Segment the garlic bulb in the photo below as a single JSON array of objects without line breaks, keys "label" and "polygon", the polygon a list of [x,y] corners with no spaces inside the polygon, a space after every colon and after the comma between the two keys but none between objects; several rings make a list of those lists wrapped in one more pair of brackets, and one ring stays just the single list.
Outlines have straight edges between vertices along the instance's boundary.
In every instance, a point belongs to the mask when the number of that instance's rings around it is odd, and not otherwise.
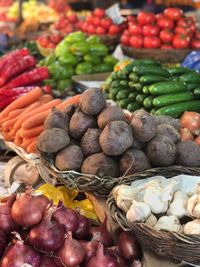
[{"label": "garlic bulb", "polygon": [[173,203],[172,201],[170,205],[170,206],[167,212],[168,215],[174,215],[178,217],[179,219],[183,217],[188,215],[187,208],[186,210],[187,206],[188,198],[186,193],[179,191],[177,191],[174,195]]},{"label": "garlic bulb", "polygon": [[146,220],[145,224],[146,224],[152,227],[156,225],[157,221],[157,220],[156,216],[151,213],[147,220]]},{"label": "garlic bulb", "polygon": [[131,205],[126,215],[127,220],[129,220],[131,222],[142,222],[146,221],[146,219],[150,216],[151,212],[150,208],[147,204],[142,202],[138,202],[134,200],[133,200]]},{"label": "garlic bulb", "polygon": [[176,216],[172,215],[168,216],[163,216],[160,218],[159,219],[157,223],[154,227],[156,230],[164,230],[173,232],[177,232],[181,233],[183,232],[183,228],[180,223],[178,218]]},{"label": "garlic bulb", "polygon": [[198,193],[189,198],[187,205],[187,209],[188,213],[191,217],[200,218],[200,186],[199,184],[198,191],[199,189]]},{"label": "garlic bulb", "polygon": [[192,221],[185,224],[184,227],[184,234],[189,235],[191,234],[196,235],[200,235],[200,220],[198,219],[196,219]]}]

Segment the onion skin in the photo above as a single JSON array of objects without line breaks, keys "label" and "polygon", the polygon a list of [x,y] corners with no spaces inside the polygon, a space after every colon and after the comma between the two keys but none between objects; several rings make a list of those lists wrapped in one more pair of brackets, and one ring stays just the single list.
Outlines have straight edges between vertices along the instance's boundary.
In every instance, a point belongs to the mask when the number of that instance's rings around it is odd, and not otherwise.
[{"label": "onion skin", "polygon": [[39,267],[40,265],[40,255],[30,247],[26,245],[25,245],[20,241],[18,241],[18,242],[9,248],[8,249],[4,255],[1,263],[1,267],[20,267],[24,264],[26,263],[31,265],[33,267]]},{"label": "onion skin", "polygon": [[43,195],[35,196],[31,195],[31,191],[27,191],[29,192],[26,192],[15,201],[13,205],[11,210],[11,214],[13,219],[17,224],[22,226],[26,228],[33,226],[37,224],[41,221],[49,203],[49,201],[47,197]]},{"label": "onion skin", "polygon": [[56,250],[61,247],[64,242],[64,238],[65,232],[64,226],[57,222],[52,220],[52,217],[53,209],[49,209],[40,223],[32,228],[29,234],[29,238],[30,244],[34,246],[40,250],[47,252],[51,252]]},{"label": "onion skin", "polygon": [[58,267],[58,264],[57,266],[53,260],[53,258],[51,258],[46,255],[42,255],[41,258],[39,267]]},{"label": "onion skin", "polygon": [[3,253],[7,245],[7,239],[5,234],[1,229],[0,232],[0,258]]},{"label": "onion skin", "polygon": [[193,141],[194,139],[194,138],[191,132],[186,128],[181,128],[180,130],[181,140],[184,141],[189,141],[189,140]]},{"label": "onion skin", "polygon": [[112,246],[114,247],[111,247],[108,249],[107,250],[110,256],[114,256],[116,258],[117,262],[118,263],[120,267],[130,267],[130,263],[123,259],[119,253],[118,247],[116,246]]},{"label": "onion skin", "polygon": [[73,233],[74,235],[78,228],[78,216],[75,211],[74,211],[71,209],[65,207],[62,202],[59,202],[57,209],[53,214],[53,219],[58,222],[64,226],[66,231],[69,231]]},{"label": "onion skin", "polygon": [[138,259],[140,254],[140,248],[135,238],[131,232],[122,232],[119,236],[118,242],[119,252],[122,257],[126,260],[129,261],[133,261]]},{"label": "onion skin", "polygon": [[195,140],[195,141],[200,147],[200,136],[198,136]]},{"label": "onion skin", "polygon": [[80,265],[83,261],[85,257],[85,252],[83,248],[80,243],[76,240],[72,238],[72,233],[70,232],[68,232],[63,246],[55,253],[55,255],[60,261],[64,266],[71,267],[76,267]]},{"label": "onion skin", "polygon": [[99,242],[95,240],[92,240],[88,242],[86,241],[80,241],[81,244],[84,250],[86,255],[85,257],[85,261],[87,261],[91,258],[96,255],[97,248],[98,248],[100,243]]},{"label": "onion skin", "polygon": [[196,112],[191,112],[185,111],[181,117],[180,119],[181,127],[183,128],[187,128],[192,134],[196,134],[198,135],[200,128],[200,114]]},{"label": "onion skin", "polygon": [[79,240],[81,239],[85,239],[89,234],[90,225],[89,221],[86,217],[82,215],[78,212],[77,211],[78,219],[78,223],[79,221],[78,228],[75,233],[75,238]]},{"label": "onion skin", "polygon": [[14,194],[9,197],[4,199],[0,205],[0,229],[4,231],[4,233],[6,233],[8,234],[13,231],[17,229],[17,225],[14,221],[11,216],[11,209],[13,204],[16,199],[16,195]]}]

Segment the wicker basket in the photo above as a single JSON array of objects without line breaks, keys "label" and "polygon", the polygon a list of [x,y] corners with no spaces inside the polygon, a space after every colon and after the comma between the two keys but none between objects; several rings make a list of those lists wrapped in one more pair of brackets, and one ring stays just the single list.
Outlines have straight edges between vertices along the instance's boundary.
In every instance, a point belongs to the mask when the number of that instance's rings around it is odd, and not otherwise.
[{"label": "wicker basket", "polygon": [[[200,236],[194,235],[188,235],[188,236],[181,234],[164,231],[158,231],[153,228],[148,226],[144,223],[131,223],[126,219],[126,215],[122,210],[118,208],[112,195],[110,194],[107,201],[109,215],[112,220],[119,225],[123,230],[128,231],[133,231],[142,246],[143,247],[156,253],[161,256],[169,257],[169,258],[179,262],[183,261],[191,264],[200,265]],[[119,183],[128,185],[132,182],[139,179],[144,179],[158,175],[161,175],[167,178],[170,178],[181,174],[185,174],[195,176],[200,176],[200,168],[187,168],[179,166],[174,166],[172,167],[151,169],[139,174],[136,174],[124,179],[124,180]]]},{"label": "wicker basket", "polygon": [[132,57],[138,59],[143,59],[148,58],[157,60],[164,63],[178,63],[182,62],[187,55],[193,50],[189,49],[173,49],[169,50],[157,49],[149,49],[139,48],[137,49],[121,45],[122,49],[124,54],[130,57]]}]

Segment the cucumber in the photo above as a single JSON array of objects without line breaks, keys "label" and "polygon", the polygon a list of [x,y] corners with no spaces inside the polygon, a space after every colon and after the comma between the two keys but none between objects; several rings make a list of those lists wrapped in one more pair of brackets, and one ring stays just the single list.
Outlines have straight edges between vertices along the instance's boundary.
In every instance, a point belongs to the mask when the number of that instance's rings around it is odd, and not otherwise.
[{"label": "cucumber", "polygon": [[147,108],[152,108],[153,106],[153,101],[154,97],[152,96],[148,96],[150,97],[146,97],[143,102],[143,105]]},{"label": "cucumber", "polygon": [[111,88],[119,87],[120,85],[120,80],[119,79],[117,80],[112,81],[111,86]]},{"label": "cucumber", "polygon": [[188,83],[192,82],[190,83],[200,83],[200,74],[196,72],[189,72],[191,73],[187,73],[180,76],[180,80],[184,82]]},{"label": "cucumber", "polygon": [[191,72],[191,70],[187,68],[183,67],[170,67],[172,68],[168,68],[168,72],[169,71],[171,75],[176,76],[176,75],[180,75]]},{"label": "cucumber", "polygon": [[130,100],[128,99],[125,99],[121,100],[117,102],[119,106],[123,109],[126,109],[129,104],[130,104]]},{"label": "cucumber", "polygon": [[144,94],[149,94],[149,86],[144,86],[142,90]]},{"label": "cucumber", "polygon": [[156,109],[154,108],[152,109],[151,109],[150,113],[151,115],[155,115]]},{"label": "cucumber", "polygon": [[117,75],[118,79],[127,79],[127,75],[125,74],[124,74],[121,70],[117,72]]},{"label": "cucumber", "polygon": [[130,88],[135,89],[135,82],[131,81],[128,83]]},{"label": "cucumber", "polygon": [[109,95],[109,99],[116,100],[116,97],[118,93],[119,92],[124,89],[121,88],[119,87],[117,88],[112,88],[110,91],[108,97]]},{"label": "cucumber", "polygon": [[141,105],[139,103],[135,102],[131,103],[130,102],[127,106],[127,109],[132,112],[133,112],[141,108]]},{"label": "cucumber", "polygon": [[130,74],[129,75],[129,79],[134,82],[138,82],[139,80],[139,76],[137,74],[133,73],[132,73]]},{"label": "cucumber", "polygon": [[153,66],[149,66],[143,65],[141,66],[137,66],[133,67],[133,72],[134,72],[140,75],[153,74],[161,76],[168,78],[172,75],[165,69],[161,67]]},{"label": "cucumber", "polygon": [[116,72],[112,72],[110,76],[113,81],[119,79],[118,77],[118,73]]},{"label": "cucumber", "polygon": [[133,61],[133,64],[136,65],[149,65],[160,66],[161,65],[160,62],[157,61],[153,59],[135,59],[137,60]]},{"label": "cucumber", "polygon": [[117,93],[116,98],[117,100],[121,100],[127,98],[128,98],[129,94],[133,91],[129,90],[125,90],[127,89],[123,90],[122,90]]},{"label": "cucumber", "polygon": [[195,89],[194,90],[194,94],[196,95],[200,95],[200,87]]},{"label": "cucumber", "polygon": [[144,103],[143,102],[146,97],[146,95],[144,94],[138,94],[136,98],[136,101],[140,104]]},{"label": "cucumber", "polygon": [[191,101],[178,103],[170,105],[160,108],[156,110],[155,115],[169,115],[178,118],[183,112],[187,110],[188,111],[200,111],[200,100],[194,100],[196,101]]},{"label": "cucumber", "polygon": [[173,93],[186,92],[187,88],[186,84],[182,82],[170,81],[166,82],[162,82],[156,83],[150,86],[149,88],[149,92],[154,95],[158,95],[169,94]]},{"label": "cucumber", "polygon": [[126,80],[121,80],[119,83],[119,85],[123,87],[124,88],[128,88],[129,86],[128,81]]},{"label": "cucumber", "polygon": [[142,83],[144,85],[149,85],[153,83],[164,81],[165,81],[168,79],[163,77],[164,76],[155,75],[151,74],[153,75],[145,75],[141,76],[139,80],[141,84]]},{"label": "cucumber", "polygon": [[199,87],[200,87],[200,83],[188,83],[187,86],[188,91],[189,90],[193,90]]},{"label": "cucumber", "polygon": [[137,94],[136,92],[131,92],[128,96],[128,97],[131,101],[135,101]]},{"label": "cucumber", "polygon": [[161,107],[176,103],[183,102],[187,101],[194,100],[194,95],[192,93],[186,92],[184,93],[172,94],[159,96],[155,98],[154,97],[153,104],[156,107]]},{"label": "cucumber", "polygon": [[131,81],[128,83],[130,88],[133,89],[140,91],[142,89],[142,85],[140,83],[136,83]]}]

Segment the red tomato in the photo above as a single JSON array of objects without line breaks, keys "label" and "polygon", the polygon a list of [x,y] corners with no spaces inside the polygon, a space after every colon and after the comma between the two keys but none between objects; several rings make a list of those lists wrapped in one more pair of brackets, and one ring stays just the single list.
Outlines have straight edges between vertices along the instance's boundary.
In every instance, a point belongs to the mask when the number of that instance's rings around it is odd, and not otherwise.
[{"label": "red tomato", "polygon": [[185,18],[182,18],[177,21],[177,26],[184,27],[188,27],[188,24]]},{"label": "red tomato", "polygon": [[157,36],[159,34],[160,28],[156,25],[146,25],[144,26],[143,27],[143,31],[142,31],[144,36]]},{"label": "red tomato", "polygon": [[162,14],[164,13],[159,13],[157,14],[156,15],[156,20],[166,17]]},{"label": "red tomato", "polygon": [[110,26],[108,32],[110,35],[118,35],[120,32],[120,27],[118,25],[114,25],[114,24]]},{"label": "red tomato", "polygon": [[119,25],[121,32],[125,30],[126,28],[127,30],[127,26],[128,26],[126,22],[124,22]]},{"label": "red tomato", "polygon": [[49,44],[45,47],[52,49],[53,49],[57,46],[53,43],[47,43]]},{"label": "red tomato", "polygon": [[95,8],[93,14],[98,17],[101,18],[103,18],[105,16],[105,12],[104,9],[100,8],[96,8],[96,10]]},{"label": "red tomato", "polygon": [[99,25],[96,29],[96,33],[100,35],[103,34],[107,33],[106,32],[106,29],[100,26]]},{"label": "red tomato", "polygon": [[159,38],[157,37],[144,37],[144,47],[147,48],[159,48],[161,46],[161,42]]},{"label": "red tomato", "polygon": [[86,18],[86,22],[90,23],[94,23],[93,22],[94,17],[92,15],[88,15]]},{"label": "red tomato", "polygon": [[175,33],[179,34],[183,34],[188,35],[189,33],[189,29],[184,27],[177,26],[175,29]]},{"label": "red tomato", "polygon": [[83,22],[81,26],[81,28],[84,32],[87,31],[88,25],[88,23],[87,22]]},{"label": "red tomato", "polygon": [[136,48],[141,48],[143,44],[143,37],[140,35],[135,35],[131,37],[129,41],[130,46]]},{"label": "red tomato", "polygon": [[129,30],[130,34],[136,35],[139,34],[139,35],[142,34],[142,26],[141,26],[137,24],[132,24],[134,25],[129,26]]},{"label": "red tomato", "polygon": [[183,11],[181,9],[177,8],[166,8],[164,11],[164,15],[168,18],[172,20],[176,21],[182,17],[183,13]]},{"label": "red tomato", "polygon": [[150,24],[154,23],[156,19],[154,14],[150,12],[148,12],[140,11],[137,16],[137,20],[140,25],[143,25]]},{"label": "red tomato", "polygon": [[120,41],[123,45],[128,46],[129,45],[129,41],[130,37],[127,35],[125,35],[123,34],[120,39]]},{"label": "red tomato", "polygon": [[196,18],[192,16],[188,16],[187,19],[188,22],[192,22],[196,23]]},{"label": "red tomato", "polygon": [[161,29],[165,29],[165,28],[169,29],[173,29],[174,27],[174,22],[171,20],[167,18],[162,18],[157,20],[157,24]]},{"label": "red tomato", "polygon": [[163,31],[162,29],[159,36],[162,42],[165,43],[170,43],[172,40],[174,35],[172,31],[167,29],[164,29]]},{"label": "red tomato", "polygon": [[43,47],[47,47],[49,42],[47,37],[41,36],[40,36],[37,41],[38,41],[39,44]]},{"label": "red tomato", "polygon": [[123,33],[123,35],[130,35],[130,34],[129,30],[125,30]]},{"label": "red tomato", "polygon": [[74,13],[72,13],[68,15],[67,18],[71,23],[76,23],[78,20],[78,18],[76,14]]},{"label": "red tomato", "polygon": [[96,16],[93,20],[93,25],[96,26],[101,26],[101,19],[97,17]]},{"label": "red tomato", "polygon": [[112,24],[112,20],[109,18],[105,18],[101,20],[101,25],[103,28],[108,29]]},{"label": "red tomato", "polygon": [[193,23],[189,23],[189,31],[193,33],[196,33],[197,29],[197,27],[196,23],[192,22]]},{"label": "red tomato", "polygon": [[162,49],[168,50],[173,49],[173,46],[168,44],[164,44],[161,46],[161,50]]},{"label": "red tomato", "polygon": [[93,25],[88,25],[87,32],[91,34],[94,34],[96,31],[96,27]]},{"label": "red tomato", "polygon": [[128,17],[127,15],[127,21],[130,22],[135,22],[136,20],[137,19],[133,16],[129,15]]},{"label": "red tomato", "polygon": [[172,44],[173,42],[173,47],[177,49],[185,49],[189,47],[190,40],[189,36],[182,34],[176,34],[173,39]]},{"label": "red tomato", "polygon": [[61,41],[61,37],[60,36],[56,34],[52,34],[50,37],[50,41],[55,44],[57,44]]},{"label": "red tomato", "polygon": [[200,49],[200,39],[193,39],[191,42],[190,46],[192,47],[190,48],[196,49]]},{"label": "red tomato", "polygon": [[199,39],[200,39],[200,31],[197,31],[195,35],[196,38]]}]

